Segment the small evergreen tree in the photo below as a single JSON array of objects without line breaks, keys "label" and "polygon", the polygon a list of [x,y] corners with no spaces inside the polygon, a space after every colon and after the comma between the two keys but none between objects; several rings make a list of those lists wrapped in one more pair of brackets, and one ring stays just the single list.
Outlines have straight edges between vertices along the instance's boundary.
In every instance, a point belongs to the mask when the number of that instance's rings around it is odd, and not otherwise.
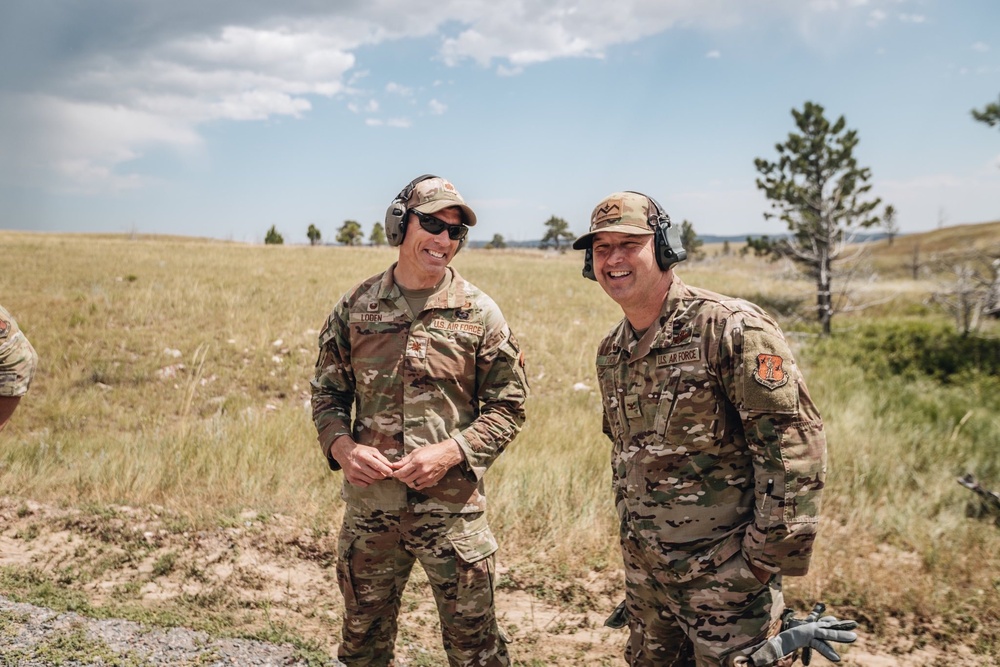
[{"label": "small evergreen tree", "polygon": [[702,255],[701,248],[703,245],[703,240],[699,239],[692,223],[685,219],[681,225],[681,241],[683,248],[687,251],[689,259],[699,259]]},{"label": "small evergreen tree", "polygon": [[382,222],[374,222],[369,238],[369,243],[374,246],[381,246],[387,244],[387,239],[385,233],[384,227]]},{"label": "small evergreen tree", "polygon": [[817,315],[824,335],[831,334],[833,265],[860,230],[881,223],[875,211],[881,199],[869,199],[871,170],[858,164],[854,151],[859,141],[856,130],[847,130],[845,118],[841,116],[831,123],[825,116],[821,105],[806,101],[802,110],[791,109],[799,133],[790,133],[785,143],[776,145],[778,159],[773,162],[758,157],[754,163],[760,175],[756,183],[770,201],[774,213],[765,213],[765,218],[777,217],[787,224],[790,234],[778,243],[781,254],[792,259],[816,283]]},{"label": "small evergreen tree", "polygon": [[264,240],[265,244],[272,245],[272,244],[277,245],[283,244],[283,238],[281,234],[276,231],[276,228],[273,224],[267,232]]},{"label": "small evergreen tree", "polygon": [[1000,101],[993,103],[988,104],[981,110],[973,109],[971,113],[974,119],[979,122],[986,124],[992,127],[1000,124]]},{"label": "small evergreen tree", "polygon": [[314,246],[318,244],[321,238],[321,232],[314,224],[310,224],[307,231],[307,236],[310,242],[310,245]]},{"label": "small evergreen tree", "polygon": [[339,229],[336,239],[338,243],[349,246],[361,245],[363,234],[360,224],[353,220],[346,220]]},{"label": "small evergreen tree", "polygon": [[887,242],[889,246],[891,246],[895,237],[899,232],[899,227],[897,219],[897,215],[894,206],[890,205],[887,205],[884,210],[882,222],[883,227],[887,236]]},{"label": "small evergreen tree", "polygon": [[569,229],[568,223],[563,219],[552,215],[549,220],[544,223],[547,229],[539,244],[542,249],[546,249],[552,244],[556,250],[561,250],[561,240],[571,241],[576,237]]},{"label": "small evergreen tree", "polygon": [[767,235],[762,235],[761,237],[755,238],[747,236],[746,243],[740,254],[745,255],[752,250],[755,257],[765,257],[770,256],[777,258],[781,254],[776,252],[776,242],[770,240]]},{"label": "small evergreen tree", "polygon": [[487,244],[486,244],[485,248],[490,249],[502,249],[507,247],[504,237],[500,234],[495,234],[492,240]]}]

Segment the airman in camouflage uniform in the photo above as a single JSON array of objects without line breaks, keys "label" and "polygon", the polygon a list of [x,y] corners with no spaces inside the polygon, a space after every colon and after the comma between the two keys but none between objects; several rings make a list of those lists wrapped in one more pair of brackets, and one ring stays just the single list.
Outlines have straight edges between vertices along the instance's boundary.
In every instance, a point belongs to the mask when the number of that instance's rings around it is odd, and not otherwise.
[{"label": "airman in camouflage uniform", "polygon": [[656,254],[668,237],[653,231],[670,220],[646,195],[619,191],[601,201],[593,212],[589,232],[575,241],[575,249],[586,249],[594,277],[623,310],[625,316],[600,343],[597,359],[606,433],[613,443],[612,468],[626,578],[626,601],[630,633],[625,659],[633,666],[695,665],[716,666],[778,631],[782,612],[781,577],[807,573],[827,466],[823,423],[776,321],[754,304],[686,285]]},{"label": "airman in camouflage uniform", "polygon": [[27,392],[37,366],[37,354],[32,346],[8,311],[0,305],[0,430],[2,430],[14,411],[23,395]]},{"label": "airman in camouflage uniform", "polygon": [[450,183],[436,176],[413,182],[398,196],[387,215],[387,236],[399,239],[399,260],[386,271],[361,282],[341,298],[320,334],[312,401],[319,442],[331,468],[344,470],[343,497],[346,507],[339,543],[338,580],[345,602],[344,636],[337,656],[347,665],[392,665],[401,596],[414,561],[419,560],[428,577],[440,616],[445,647],[451,666],[509,666],[508,650],[497,623],[493,597],[496,542],[486,519],[485,472],[521,429],[528,389],[520,347],[494,301],[448,266],[476,217]]}]

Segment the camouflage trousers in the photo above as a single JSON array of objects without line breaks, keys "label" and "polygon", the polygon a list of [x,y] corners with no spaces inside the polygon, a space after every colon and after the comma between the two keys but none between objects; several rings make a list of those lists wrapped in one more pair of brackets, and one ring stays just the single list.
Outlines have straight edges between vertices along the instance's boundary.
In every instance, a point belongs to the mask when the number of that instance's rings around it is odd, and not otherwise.
[{"label": "camouflage trousers", "polygon": [[497,546],[483,513],[462,514],[394,513],[361,511],[347,507],[339,539],[338,581],[345,603],[343,638],[337,657],[348,666],[391,667],[394,663],[394,649],[401,598],[414,562],[419,560],[431,585],[441,623],[443,642],[451,667],[507,667],[510,663],[507,648],[497,623],[494,605],[494,556]]},{"label": "camouflage trousers", "polygon": [[753,574],[739,551],[723,563],[690,580],[679,582],[675,573],[663,567],[656,554],[630,533],[622,535],[622,547],[626,576],[626,604],[629,615],[629,638],[625,652],[626,662],[633,667],[718,667],[727,663],[727,658],[740,649],[752,646],[764,639],[775,622],[779,621],[784,605],[779,576],[762,585]]}]

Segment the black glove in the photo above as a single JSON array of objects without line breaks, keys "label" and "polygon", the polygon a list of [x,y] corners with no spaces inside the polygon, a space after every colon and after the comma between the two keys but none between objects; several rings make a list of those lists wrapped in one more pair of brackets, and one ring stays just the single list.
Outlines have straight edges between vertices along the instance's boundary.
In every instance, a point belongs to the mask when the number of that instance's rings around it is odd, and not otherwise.
[{"label": "black glove", "polygon": [[610,628],[617,629],[625,627],[628,623],[629,614],[626,607],[626,602],[623,600],[615,609],[609,617],[605,621],[604,625]]},{"label": "black glove", "polygon": [[[857,638],[857,634],[851,631],[858,626],[854,620],[840,620],[832,616],[826,616],[817,621],[801,622],[790,627],[764,643],[749,655],[755,667],[764,667],[775,663],[780,659],[800,649],[815,650],[832,662],[840,662],[840,657],[828,642],[853,643]],[[808,663],[804,656],[804,665]]]}]

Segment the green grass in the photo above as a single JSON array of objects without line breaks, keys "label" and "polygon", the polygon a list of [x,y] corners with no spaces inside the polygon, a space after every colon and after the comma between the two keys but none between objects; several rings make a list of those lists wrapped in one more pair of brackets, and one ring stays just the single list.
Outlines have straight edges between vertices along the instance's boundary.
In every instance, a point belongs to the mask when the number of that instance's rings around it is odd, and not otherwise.
[{"label": "green grass", "polygon": [[[1,437],[0,486],[7,496],[85,510],[72,529],[99,536],[109,547],[84,569],[62,572],[63,584],[21,571],[0,570],[0,592],[18,592],[38,604],[234,631],[244,622],[244,611],[220,589],[164,605],[163,612],[120,605],[91,607],[82,589],[122,559],[145,559],[151,552],[112,507],[139,506],[156,512],[173,532],[231,525],[249,512],[264,519],[279,513],[322,532],[334,529],[340,512],[339,476],[330,473],[321,457],[307,404],[319,329],[338,296],[358,280],[386,268],[396,254],[391,249],[251,246],[190,240],[0,233],[6,261],[19,270],[0,273],[0,294],[37,349],[42,362],[30,393]],[[961,367],[945,381],[934,373],[917,372],[931,348],[947,353],[938,332],[908,356],[888,350],[889,331],[948,332],[949,318],[927,302],[929,283],[896,278],[868,289],[893,292],[892,304],[834,318],[835,337],[825,342],[815,337],[815,324],[785,316],[810,387],[829,431],[830,465],[820,537],[810,575],[786,581],[788,598],[801,610],[819,599],[856,613],[877,633],[888,618],[942,618],[940,644],[965,643],[963,628],[975,625],[974,650],[985,656],[1000,656],[1000,531],[988,520],[965,516],[970,494],[954,478],[970,471],[994,489],[1000,488],[1000,397],[995,373]],[[501,542],[501,553],[519,587],[543,589],[592,571],[621,566],[610,489],[609,444],[600,430],[600,403],[594,372],[594,352],[601,337],[621,316],[595,283],[581,279],[579,254],[465,250],[456,257],[455,267],[499,302],[526,354],[532,392],[525,429],[487,476],[491,522]],[[751,258],[714,257],[677,268],[687,282],[760,302],[779,314],[812,301],[812,286],[780,265]],[[151,566],[156,577],[182,571],[197,579],[197,565],[160,553]],[[984,334],[996,338],[997,326],[990,323]],[[878,261],[906,261],[903,253]]]}]

